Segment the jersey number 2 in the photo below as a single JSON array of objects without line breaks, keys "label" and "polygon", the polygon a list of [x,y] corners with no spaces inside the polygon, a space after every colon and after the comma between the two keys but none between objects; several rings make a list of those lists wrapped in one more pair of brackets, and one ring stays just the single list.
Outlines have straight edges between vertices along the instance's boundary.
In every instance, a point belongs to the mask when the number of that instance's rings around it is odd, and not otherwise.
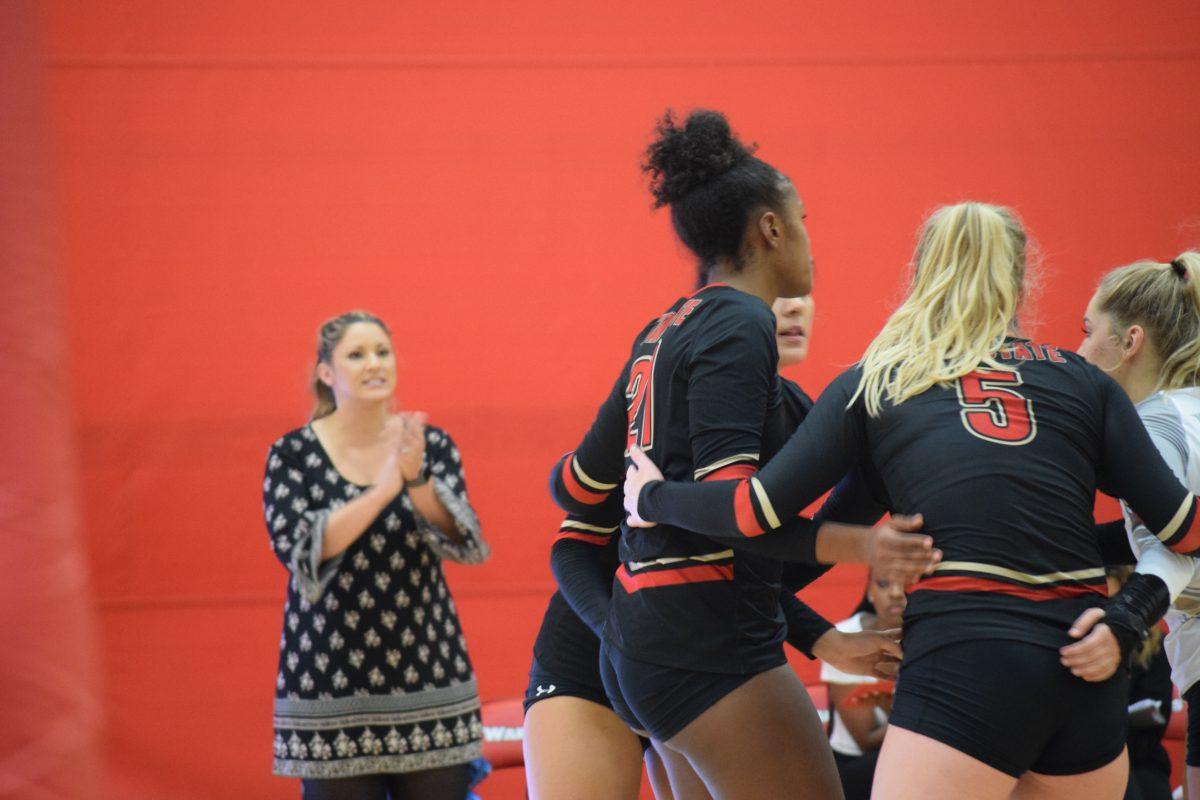
[{"label": "jersey number 2", "polygon": [[631,364],[629,382],[626,389],[628,428],[626,455],[634,444],[643,450],[650,450],[653,442],[654,410],[652,382],[655,358],[657,354],[657,347],[653,354],[639,357]]},{"label": "jersey number 2", "polygon": [[1032,441],[1036,435],[1036,423],[1031,401],[1014,388],[1023,384],[1020,373],[980,369],[960,378],[956,383],[961,420],[969,432],[982,439],[1004,445],[1023,445]]}]

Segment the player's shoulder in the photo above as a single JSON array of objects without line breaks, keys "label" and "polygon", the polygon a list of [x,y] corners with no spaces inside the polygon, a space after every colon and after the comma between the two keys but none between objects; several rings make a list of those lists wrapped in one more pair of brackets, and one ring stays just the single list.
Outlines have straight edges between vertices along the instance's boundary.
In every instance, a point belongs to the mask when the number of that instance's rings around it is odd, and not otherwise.
[{"label": "player's shoulder", "polygon": [[686,298],[687,302],[695,303],[698,310],[702,308],[710,315],[728,315],[760,319],[768,318],[774,321],[774,315],[769,305],[757,296],[722,283],[714,283],[700,288]]},{"label": "player's shoulder", "polygon": [[1024,374],[1036,373],[1058,380],[1095,382],[1098,377],[1104,374],[1082,356],[1075,352],[1052,344],[1024,338],[1009,338],[995,354],[995,358],[1002,364],[1014,366]]},{"label": "player's shoulder", "polygon": [[[1184,387],[1184,388],[1164,390],[1154,394],[1144,402],[1153,409],[1165,413],[1169,410],[1171,414],[1181,419],[1195,419],[1200,416],[1200,387]],[[1142,404],[1138,404],[1139,415],[1142,409]]]},{"label": "player's shoulder", "polygon": [[1195,393],[1185,390],[1158,391],[1135,405],[1143,425],[1161,450],[1165,447],[1171,448],[1179,459],[1179,463],[1186,464],[1189,459],[1189,428],[1195,433],[1198,424],[1196,414],[1198,408]]},{"label": "player's shoulder", "polygon": [[800,405],[806,408],[810,408],[813,404],[813,399],[795,382],[780,375],[779,384],[784,398]]},{"label": "player's shoulder", "polygon": [[1139,416],[1148,428],[1164,429],[1178,432],[1181,437],[1185,428],[1185,420],[1195,421],[1195,415],[1200,412],[1200,396],[1195,389],[1181,389],[1156,392],[1135,405]]}]

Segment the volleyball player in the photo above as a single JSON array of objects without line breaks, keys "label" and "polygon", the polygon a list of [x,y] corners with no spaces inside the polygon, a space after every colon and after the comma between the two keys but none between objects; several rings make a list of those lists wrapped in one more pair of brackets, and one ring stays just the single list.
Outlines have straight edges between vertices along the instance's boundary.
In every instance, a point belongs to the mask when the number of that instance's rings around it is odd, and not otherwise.
[{"label": "volleyball player", "polygon": [[[665,766],[645,738],[638,737],[613,712],[602,685],[599,670],[600,638],[612,589],[612,578],[619,566],[616,536],[624,514],[618,493],[585,514],[571,514],[563,521],[552,549],[552,566],[562,589],[551,598],[534,646],[534,660],[525,697],[526,715],[524,745],[527,781],[531,799],[563,797],[582,798],[636,798],[642,770],[642,753],[657,798],[672,796]],[[781,601],[788,624],[787,642],[811,658],[815,656],[859,674],[869,672],[894,649],[894,636],[866,637],[844,634],[797,599],[793,593],[828,569],[799,566],[788,567]],[[801,363],[807,355],[813,324],[813,299],[809,297],[777,298],[773,305],[780,368]],[[812,405],[812,399],[794,382],[782,380],[780,404],[789,431],[796,428]],[[680,796],[692,796],[705,789],[683,765],[674,761],[671,772]],[[618,436],[619,447],[623,450],[624,438]]]},{"label": "volleyball player", "polygon": [[[807,294],[812,279],[803,205],[790,181],[739,143],[720,114],[700,110],[680,125],[668,114],[647,154],[657,205],[669,205],[676,233],[699,259],[700,273],[711,281],[648,324],[636,338],[630,358],[579,448],[561,461],[551,479],[556,500],[573,512],[603,503],[617,488],[629,446],[649,447],[671,475],[688,480],[714,480],[747,474],[786,437],[785,425],[777,407],[775,324],[768,305],[775,297]],[[624,531],[602,648],[601,671],[607,693],[621,719],[686,759],[714,795],[736,797],[839,797],[840,788],[828,743],[803,685],[787,666],[781,647],[785,629],[780,607],[782,570],[777,555],[827,562],[834,542],[875,542],[870,530],[823,525],[820,536],[775,537],[754,555],[679,529]],[[927,568],[931,554],[927,537],[912,537],[920,543],[910,555],[916,574]],[[894,522],[911,528],[920,521]]]},{"label": "volleyball player", "polygon": [[[1142,261],[1108,272],[1088,305],[1084,320],[1084,339],[1078,351],[1089,361],[1108,373],[1131,399],[1154,444],[1177,478],[1195,493],[1200,490],[1200,253],[1186,252],[1168,263]],[[1200,797],[1200,619],[1200,576],[1196,576],[1196,560],[1171,552],[1122,504],[1131,544],[1137,556],[1137,572],[1159,576],[1167,585],[1173,602],[1166,616],[1169,631],[1163,644],[1172,668],[1172,678],[1188,706],[1186,772],[1189,796]],[[1090,680],[1104,679],[1118,667],[1121,655],[1113,637],[1101,624],[1081,642],[1063,649],[1063,661],[1075,674]],[[1074,629],[1080,636],[1103,618],[1099,612],[1085,612]]]},{"label": "volleyball player", "polygon": [[754,537],[795,523],[787,522],[858,460],[875,475],[892,511],[922,511],[926,530],[946,556],[931,575],[915,584],[905,614],[905,658],[873,788],[875,798],[958,798],[968,786],[972,798],[1121,798],[1128,769],[1124,754],[1126,678],[1123,672],[1101,683],[1084,682],[1060,666],[1058,649],[1069,642],[1065,631],[1087,606],[1104,605],[1106,624],[1127,652],[1167,607],[1167,587],[1155,576],[1135,575],[1118,596],[1105,603],[1104,576],[1091,514],[1097,487],[1124,498],[1158,539],[1178,553],[1200,548],[1197,502],[1164,464],[1126,396],[1110,378],[1074,354],[1014,336],[1013,325],[1024,290],[1026,234],[1008,209],[974,202],[939,209],[924,225],[914,259],[915,271],[907,297],[857,364],[834,381],[784,449],[755,475],[713,483],[681,482],[635,450],[625,489],[631,525],[664,524],[715,535]]}]

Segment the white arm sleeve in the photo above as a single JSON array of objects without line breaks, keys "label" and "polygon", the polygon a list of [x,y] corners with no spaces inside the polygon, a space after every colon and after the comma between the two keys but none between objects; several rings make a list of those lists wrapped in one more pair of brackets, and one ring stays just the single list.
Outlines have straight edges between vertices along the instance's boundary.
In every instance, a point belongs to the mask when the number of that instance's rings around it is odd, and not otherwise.
[{"label": "white arm sleeve", "polygon": [[[1159,577],[1167,585],[1172,603],[1192,580],[1197,567],[1197,560],[1171,551],[1127,509],[1124,508],[1131,546],[1138,557],[1136,572]],[[1181,482],[1186,482],[1187,458],[1187,439],[1177,410],[1167,401],[1160,397],[1152,398],[1138,407],[1139,414],[1160,454]]]}]

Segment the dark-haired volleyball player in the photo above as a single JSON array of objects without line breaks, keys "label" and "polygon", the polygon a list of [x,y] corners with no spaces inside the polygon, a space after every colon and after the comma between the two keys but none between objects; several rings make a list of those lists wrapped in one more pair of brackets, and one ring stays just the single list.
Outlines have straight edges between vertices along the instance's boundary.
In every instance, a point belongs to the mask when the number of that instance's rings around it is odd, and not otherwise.
[{"label": "dark-haired volleyball player", "polygon": [[[612,590],[612,578],[620,564],[617,552],[619,527],[624,515],[620,493],[615,493],[588,513],[567,515],[552,546],[552,565],[563,589],[551,598],[534,646],[534,658],[525,699],[525,735],[523,741],[528,789],[532,800],[547,798],[636,798],[639,793],[645,739],[640,738],[614,714],[601,682],[599,667],[600,638]],[[787,642],[803,652],[861,674],[875,665],[877,653],[888,649],[892,640],[843,634],[785,590],[781,597],[789,626]],[[814,301],[810,297],[778,298],[773,305],[780,368],[801,363],[807,355],[813,320]],[[794,382],[784,380],[782,401],[788,431],[799,425],[813,402]],[[670,797],[669,781],[653,748],[645,749],[646,764],[657,798]],[[673,772],[681,797],[698,790],[693,775],[680,775],[677,768]],[[791,589],[824,571],[790,567]]]},{"label": "dark-haired volleyball player", "polygon": [[1085,682],[1058,663],[1069,625],[1089,606],[1105,605],[1105,623],[1128,651],[1167,607],[1167,587],[1157,576],[1135,575],[1115,599],[1105,602],[1105,579],[1091,517],[1097,487],[1123,497],[1161,542],[1180,552],[1200,548],[1197,498],[1180,485],[1152,444],[1128,398],[1112,380],[1078,356],[1011,336],[1024,282],[1025,233],[1007,209],[967,202],[941,209],[926,222],[919,240],[910,292],[857,365],[832,382],[794,437],[755,477],[705,484],[656,480],[656,467],[638,452],[625,487],[631,525],[645,519],[700,531],[755,536],[780,524],[834,483],[850,464],[865,458],[893,510],[920,509],[944,560],[912,590],[905,614],[905,658],[874,784],[874,798],[960,798],[968,786],[971,798],[1121,798],[1126,785],[1124,672],[1102,683]]},{"label": "dark-haired volleyball player", "polygon": [[[769,304],[777,297],[807,294],[812,279],[803,206],[788,178],[740,145],[721,114],[698,110],[680,125],[668,114],[649,149],[647,166],[658,205],[670,205],[675,231],[699,259],[700,271],[710,282],[651,321],[636,337],[630,358],[580,446],[557,465],[553,478],[554,497],[566,510],[580,512],[608,501],[622,476],[628,446],[645,447],[666,472],[679,479],[704,481],[748,474],[786,438],[776,375],[775,323]],[[782,569],[774,545],[804,549],[809,562],[837,560],[823,557],[820,543],[844,540],[811,536],[777,537],[756,554],[733,550],[728,543],[665,526],[654,531],[623,531],[602,649],[601,672],[616,713],[632,727],[665,745],[664,756],[683,756],[715,797],[840,797],[840,788],[828,743],[803,685],[787,666],[781,646],[786,629],[780,605]],[[928,567],[930,554],[926,537],[915,537],[913,575]]]}]

